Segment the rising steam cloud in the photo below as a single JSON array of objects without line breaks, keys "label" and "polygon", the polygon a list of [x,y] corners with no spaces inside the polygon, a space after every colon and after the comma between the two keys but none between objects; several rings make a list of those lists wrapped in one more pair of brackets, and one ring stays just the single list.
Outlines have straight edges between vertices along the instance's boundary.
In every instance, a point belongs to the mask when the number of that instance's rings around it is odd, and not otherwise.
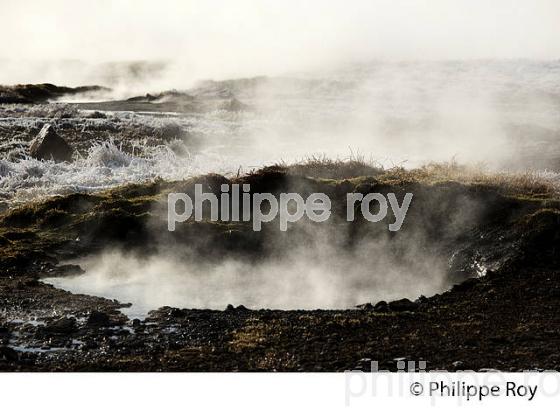
[{"label": "rising steam cloud", "polygon": [[[203,172],[235,173],[284,160],[289,163],[314,155],[336,158],[362,157],[388,165],[417,166],[433,160],[481,163],[502,169],[547,169],[549,162],[533,162],[523,156],[537,139],[557,137],[560,130],[557,117],[560,44],[559,3],[553,0],[529,1],[428,0],[330,1],[101,1],[76,7],[76,1],[29,1],[1,0],[3,20],[0,47],[0,84],[48,82],[71,86],[97,84],[113,88],[113,99],[172,89],[193,90],[201,80],[261,77],[234,84],[234,96],[248,107],[241,112],[214,112],[174,119],[186,137],[146,149],[136,156],[107,143],[94,146],[87,156],[69,165],[38,164],[28,158],[16,163],[2,157],[0,169],[4,197],[22,196],[26,199],[46,194],[98,189],[156,178],[179,179]],[[73,291],[91,293],[133,302],[138,316],[162,305],[221,308],[230,303],[256,308],[348,308],[367,301],[434,294],[449,285],[445,277],[447,260],[439,253],[420,248],[421,238],[411,236],[396,242],[400,252],[397,259],[394,244],[383,240],[365,242],[348,252],[315,230],[313,248],[301,243],[284,257],[254,264],[231,259],[211,265],[183,255],[181,249],[165,250],[147,258],[121,252],[105,253],[80,262],[88,273],[80,277],[50,280]],[[106,121],[141,123],[145,119],[114,112]],[[119,164],[97,158],[123,158]],[[210,88],[223,89],[224,83],[210,83]],[[194,135],[201,144],[190,145]]]},{"label": "rising steam cloud", "polygon": [[184,88],[201,78],[219,79],[260,75],[276,75],[289,72],[337,66],[348,61],[505,58],[556,59],[560,54],[560,43],[549,40],[559,36],[557,20],[560,9],[558,1],[542,0],[528,2],[500,0],[495,1],[389,0],[344,2],[336,0],[320,1],[261,1],[241,0],[234,3],[225,0],[199,1],[164,0],[159,2],[125,0],[96,2],[95,6],[64,0],[19,2],[14,0],[3,0],[1,5],[3,18],[1,36],[12,40],[0,42],[0,55],[3,59],[0,83],[63,81],[69,85],[80,85],[99,78],[97,70],[73,64],[79,59],[95,68],[98,64],[117,61],[161,61],[169,63],[164,74],[150,80],[155,88]]},{"label": "rising steam cloud", "polygon": [[[119,251],[111,251],[78,261],[88,273],[71,278],[51,278],[48,282],[74,292],[97,295],[133,303],[132,307],[125,312],[131,316],[145,317],[150,310],[166,305],[174,307],[224,309],[227,304],[242,305],[252,309],[348,309],[362,303],[405,297],[414,299],[421,295],[432,295],[445,289],[450,284],[446,273],[447,261],[436,253],[428,254],[409,237],[404,237],[398,242],[404,251],[396,257],[394,244],[382,239],[364,241],[353,250],[345,249],[343,245],[330,241],[320,229],[312,228],[313,245],[298,241],[288,254],[276,258],[271,257],[258,262],[230,258],[214,263],[198,259],[196,255],[185,257],[186,249],[178,247],[171,252],[163,249],[150,257]],[[278,243],[269,246],[276,246],[280,252],[282,245]]]}]

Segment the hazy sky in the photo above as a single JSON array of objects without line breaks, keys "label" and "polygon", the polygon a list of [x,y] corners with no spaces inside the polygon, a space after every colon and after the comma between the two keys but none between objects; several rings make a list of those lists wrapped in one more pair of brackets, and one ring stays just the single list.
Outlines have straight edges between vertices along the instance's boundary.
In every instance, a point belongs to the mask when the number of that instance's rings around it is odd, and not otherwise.
[{"label": "hazy sky", "polygon": [[16,60],[44,60],[77,59],[97,61],[162,59],[180,61],[194,73],[235,75],[279,72],[316,66],[353,59],[385,59],[526,58],[555,59],[560,57],[560,1],[554,0],[380,0],[362,1],[314,0],[199,0],[102,0],[93,2],[73,0],[0,0],[1,27],[0,58]]}]

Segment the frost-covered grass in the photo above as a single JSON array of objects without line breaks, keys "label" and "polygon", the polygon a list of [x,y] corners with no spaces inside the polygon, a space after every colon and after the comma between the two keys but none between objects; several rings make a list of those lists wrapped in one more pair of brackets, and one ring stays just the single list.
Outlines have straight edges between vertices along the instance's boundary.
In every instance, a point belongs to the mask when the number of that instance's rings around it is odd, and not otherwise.
[{"label": "frost-covered grass", "polygon": [[34,118],[72,118],[79,117],[82,115],[76,106],[63,103],[58,103],[54,104],[35,104],[31,105],[15,104],[4,104],[0,106],[0,116],[10,116]]},{"label": "frost-covered grass", "polygon": [[[51,161],[41,161],[28,157],[15,161],[0,159],[0,199],[12,203],[32,200],[51,195],[79,192],[92,192],[133,183],[142,183],[158,179],[173,181],[208,173],[219,173],[231,176],[251,172],[250,166],[240,167],[233,158],[219,155],[211,150],[191,153],[183,141],[174,139],[171,143],[154,146],[143,145],[138,142],[132,152],[125,150],[112,139],[92,145],[85,156],[78,156],[73,163],[55,163]],[[489,171],[481,167],[460,165],[454,162],[442,163],[433,163],[413,169],[399,167],[385,168],[376,163],[357,158],[345,160],[314,157],[301,162],[276,164],[271,168],[283,169],[290,173],[316,178],[345,179],[366,176],[374,177],[385,183],[425,183],[432,184],[452,181],[469,185],[492,186],[507,194],[535,197],[558,197],[560,193],[560,177],[559,173],[542,171],[506,172]]]},{"label": "frost-covered grass", "polygon": [[[79,192],[89,192],[126,184],[144,182],[157,178],[173,180],[210,172],[226,173],[236,171],[240,164],[229,153],[221,141],[232,138],[239,126],[227,113],[212,113],[208,116],[147,115],[130,112],[104,112],[103,116],[93,115],[91,111],[78,111],[73,109],[71,118],[64,117],[68,105],[62,104],[45,105],[0,105],[0,201],[15,202],[26,201],[51,195]],[[51,123],[57,131],[74,149],[74,163],[59,163],[39,161],[29,157],[29,144],[45,123]],[[196,146],[203,139],[204,147]]]},{"label": "frost-covered grass", "polygon": [[[511,192],[548,195],[557,192],[558,175],[545,169],[558,170],[559,157],[557,107],[559,63],[513,61],[495,62],[475,61],[415,64],[372,64],[294,78],[245,79],[203,84],[189,92],[201,101],[235,98],[252,108],[245,111],[199,110],[171,114],[158,104],[154,112],[103,111],[102,115],[80,110],[69,104],[29,105],[0,105],[0,195],[4,198],[29,198],[76,190],[89,190],[155,178],[177,179],[204,172],[240,174],[272,164],[292,165],[302,158],[311,158],[307,162],[295,164],[291,171],[321,178],[353,177],[365,173],[379,175],[378,168],[383,170],[383,178],[424,182],[455,181],[462,183],[499,185]],[[41,163],[24,157],[30,141],[46,121],[53,124],[60,134],[78,153],[74,164]],[[510,169],[515,172],[497,172],[474,166],[465,167],[445,162],[454,157],[462,164],[488,163],[492,169]],[[358,157],[345,161],[349,152],[361,152],[379,163],[363,164]]]},{"label": "frost-covered grass", "polygon": [[560,173],[545,170],[539,171],[530,170],[520,171],[499,171],[491,170],[481,164],[460,164],[453,160],[446,162],[431,162],[415,168],[406,168],[399,166],[385,167],[373,160],[368,160],[361,156],[351,156],[345,159],[334,159],[323,156],[312,156],[303,160],[292,163],[282,162],[252,172],[259,173],[270,171],[281,171],[291,174],[323,179],[350,179],[363,176],[372,177],[383,183],[398,184],[408,184],[412,183],[433,184],[455,182],[467,185],[476,185],[490,187],[505,194],[542,198],[560,198]]},{"label": "frost-covered grass", "polygon": [[32,200],[51,195],[79,192],[91,192],[131,183],[139,183],[161,178],[168,180],[179,180],[195,175],[216,171],[228,172],[227,167],[220,157],[202,154],[192,155],[185,153],[178,155],[167,145],[144,147],[142,157],[125,152],[111,140],[93,145],[87,155],[77,159],[71,163],[56,163],[52,161],[40,161],[29,157],[13,162],[0,159],[0,197],[10,202],[18,202]]},{"label": "frost-covered grass", "polygon": [[427,183],[458,182],[463,184],[493,187],[504,193],[524,196],[549,197],[558,197],[560,193],[560,174],[556,172],[527,170],[523,171],[495,171],[489,170],[482,165],[461,165],[454,161],[436,163],[430,163],[414,169],[406,169],[399,167],[391,168],[384,173],[383,179],[387,181],[398,181]]}]

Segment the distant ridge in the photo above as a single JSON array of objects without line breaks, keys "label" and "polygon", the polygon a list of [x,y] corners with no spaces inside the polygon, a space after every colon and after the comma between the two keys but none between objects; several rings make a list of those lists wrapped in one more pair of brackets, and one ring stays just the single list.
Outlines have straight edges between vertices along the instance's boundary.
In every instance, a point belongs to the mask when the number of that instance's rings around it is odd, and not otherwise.
[{"label": "distant ridge", "polygon": [[4,86],[0,85],[0,103],[25,103],[29,104],[36,103],[44,103],[54,99],[69,95],[73,95],[85,93],[110,91],[110,89],[102,86],[95,85],[75,87],[76,88],[62,86],[58,86],[48,83],[41,84],[21,84],[10,86]]}]

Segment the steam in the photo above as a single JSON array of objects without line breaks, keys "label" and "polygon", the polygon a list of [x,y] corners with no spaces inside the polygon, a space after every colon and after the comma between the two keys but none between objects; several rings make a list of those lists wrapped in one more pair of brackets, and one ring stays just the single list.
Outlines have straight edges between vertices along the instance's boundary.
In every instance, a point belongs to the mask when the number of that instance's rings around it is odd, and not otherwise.
[{"label": "steam", "polygon": [[[210,96],[227,89],[249,108],[240,112],[219,110],[203,113],[167,115],[170,118],[114,112],[106,118],[92,121],[75,112],[76,119],[55,119],[59,104],[17,108],[25,117],[3,118],[0,123],[33,131],[37,120],[29,117],[55,116],[53,120],[62,126],[94,132],[105,129],[136,130],[171,127],[181,130],[185,138],[147,144],[146,139],[153,136],[140,132],[136,139],[124,139],[133,146],[128,151],[118,143],[94,142],[87,153],[71,164],[55,164],[31,159],[13,160],[14,148],[20,155],[28,152],[20,134],[3,142],[0,147],[5,154],[0,160],[0,193],[3,197],[24,200],[52,194],[97,190],[128,183],[146,181],[158,177],[174,180],[211,172],[229,175],[280,162],[293,163],[313,156],[344,159],[363,159],[387,167],[398,165],[413,168],[431,161],[442,162],[454,160],[464,164],[480,165],[489,170],[522,171],[529,169],[541,172],[558,171],[559,152],[553,148],[560,133],[560,126],[556,112],[560,90],[555,82],[560,70],[560,62],[513,61],[404,63],[375,63],[352,65],[340,70],[324,70],[292,77],[275,77],[202,84],[187,92]],[[9,107],[3,111],[9,116]]]},{"label": "steam", "polygon": [[[550,39],[558,38],[559,30],[556,17],[560,7],[555,0],[538,0],[512,4],[507,0],[484,1],[407,0],[357,0],[350,3],[333,0],[314,2],[291,0],[281,2],[240,0],[233,3],[224,0],[198,1],[165,0],[157,2],[132,0],[101,1],[98,6],[84,10],[68,0],[53,0],[48,2],[3,0],[2,5],[2,37],[14,39],[0,43],[0,55],[9,60],[36,64],[2,65],[0,83],[35,82],[45,78],[43,61],[57,62],[63,80],[77,81],[76,59],[96,64],[113,61],[168,61],[178,63],[164,76],[172,80],[174,89],[184,87],[201,78],[219,79],[266,74],[271,75],[343,64],[349,61],[385,60],[521,58],[538,59],[554,59],[560,55],[560,45]],[[46,81],[53,81],[53,71],[48,69]]]},{"label": "steam", "polygon": [[[278,158],[279,153],[287,163],[313,155],[341,158],[356,155],[373,160],[385,166],[400,165],[415,167],[430,161],[449,161],[453,159],[462,163],[483,164],[492,169],[518,170],[526,168],[548,169],[555,162],[550,153],[535,150],[535,145],[554,141],[560,131],[560,126],[554,114],[560,91],[552,79],[560,70],[558,62],[508,61],[417,62],[405,63],[376,62],[364,64],[350,64],[342,69],[317,71],[295,77],[279,77],[252,80],[248,85],[241,84],[234,89],[237,97],[255,110],[255,115],[248,114],[237,119],[242,126],[245,150],[239,156],[246,157],[255,151],[263,158]],[[530,153],[543,159],[529,163],[525,157]]]},{"label": "steam", "polygon": [[[271,1],[102,1],[84,11],[68,0],[24,2],[2,1],[2,38],[12,40],[0,42],[0,84],[48,82],[71,86],[97,84],[113,88],[110,98],[117,99],[172,89],[186,90],[190,94],[226,91],[249,108],[238,113],[220,109],[210,112],[173,114],[176,124],[201,142],[197,147],[188,139],[161,142],[157,147],[147,144],[141,136],[132,143],[140,152],[128,151],[112,141],[93,142],[87,153],[70,164],[42,162],[8,152],[0,160],[0,197],[4,200],[29,200],[52,194],[95,190],[162,177],[170,181],[208,172],[235,173],[282,161],[290,163],[315,155],[333,158],[364,158],[386,166],[399,165],[413,167],[429,162],[456,159],[462,163],[484,163],[495,169],[557,168],[559,155],[549,148],[560,133],[558,118],[560,51],[558,19],[560,4],[553,0],[524,2],[496,1],[391,0],[341,2]],[[223,308],[230,303],[256,308],[348,308],[368,301],[433,294],[447,287],[446,262],[439,250],[420,246],[426,239],[412,234],[392,244],[385,240],[365,240],[348,251],[318,231],[311,231],[311,242],[298,242],[280,257],[254,263],[230,259],[217,263],[202,262],[182,249],[164,250],[150,257],[111,251],[80,262],[88,272],[84,276],[49,280],[66,289],[130,301],[139,316],[161,306]],[[29,131],[27,119],[12,115],[26,110],[8,108],[2,132],[14,124]],[[199,83],[205,79],[222,80],[266,76],[242,81]],[[6,144],[26,146],[18,134]],[[124,113],[113,113],[106,121],[122,121]]]},{"label": "steam", "polygon": [[[440,196],[420,196],[424,204],[412,204],[403,231],[389,232],[385,223],[364,222],[358,226],[342,222],[336,214],[322,224],[303,220],[290,226],[287,232],[280,232],[276,223],[267,224],[259,234],[263,246],[257,258],[251,257],[251,244],[247,244],[247,253],[226,253],[222,241],[200,237],[182,241],[166,230],[166,210],[163,203],[152,208],[150,224],[150,253],[113,249],[75,261],[87,272],[80,276],[48,279],[47,282],[70,291],[117,299],[133,305],[124,312],[132,317],[145,317],[149,311],[165,306],[222,310],[229,304],[242,305],[251,309],[347,309],[363,303],[407,297],[413,300],[422,295],[429,296],[447,289],[457,278],[450,274],[450,260],[449,245],[478,220],[484,204],[466,197],[459,200],[463,207],[457,207],[457,198],[444,193]],[[475,267],[479,270],[486,269],[481,263]],[[284,187],[289,193],[296,187]],[[443,220],[432,220],[436,214]]]},{"label": "steam", "polygon": [[363,242],[354,252],[329,243],[316,231],[313,236],[320,242],[313,245],[291,250],[288,255],[256,263],[235,259],[227,259],[217,264],[185,257],[185,250],[175,249],[176,253],[162,252],[150,257],[115,251],[78,261],[87,274],[68,278],[50,278],[46,282],[73,292],[95,295],[132,303],[132,307],[123,311],[131,317],[145,317],[149,311],[164,306],[187,308],[224,309],[227,304],[242,305],[252,309],[343,309],[354,308],[357,304],[408,297],[414,299],[421,295],[431,295],[448,287],[444,260],[436,255],[427,255],[413,244],[397,258],[391,245],[384,241]]}]

